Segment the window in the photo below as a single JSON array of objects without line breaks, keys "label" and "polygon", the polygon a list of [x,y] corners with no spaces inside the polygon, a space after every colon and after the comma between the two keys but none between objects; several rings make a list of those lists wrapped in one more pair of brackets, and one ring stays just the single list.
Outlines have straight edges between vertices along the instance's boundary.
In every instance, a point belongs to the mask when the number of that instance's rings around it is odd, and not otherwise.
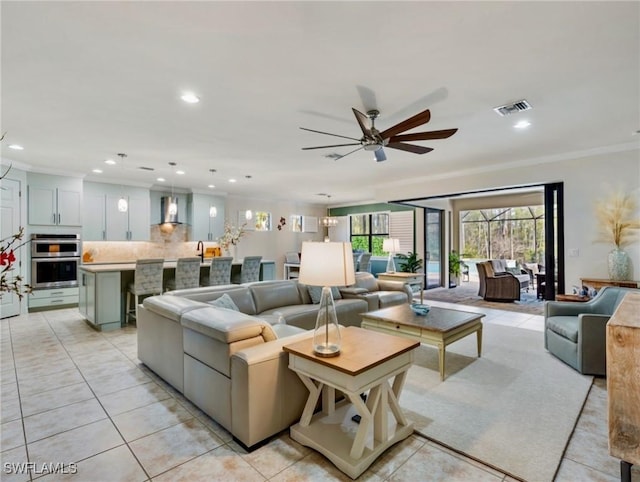
[{"label": "window", "polygon": [[350,235],[353,251],[370,252],[375,256],[383,256],[386,254],[382,248],[383,240],[389,237],[389,213],[374,213],[370,214],[359,214],[350,216],[351,236]]}]

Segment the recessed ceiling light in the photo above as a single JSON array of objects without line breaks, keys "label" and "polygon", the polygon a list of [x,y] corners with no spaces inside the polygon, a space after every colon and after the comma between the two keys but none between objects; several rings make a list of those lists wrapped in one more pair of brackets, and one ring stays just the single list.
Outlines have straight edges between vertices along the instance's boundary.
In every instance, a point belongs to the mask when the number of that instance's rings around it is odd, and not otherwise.
[{"label": "recessed ceiling light", "polygon": [[92,172],[99,174],[103,172],[101,169],[96,169],[98,168],[94,169],[93,168]]},{"label": "recessed ceiling light", "polygon": [[237,180],[233,178],[232,178],[228,180],[229,183],[233,183],[237,182]]},{"label": "recessed ceiling light", "polygon": [[177,170],[176,173],[178,175],[184,175],[185,173],[185,172],[181,170]]},{"label": "recessed ceiling light", "polygon": [[19,150],[23,150],[25,149],[21,146],[16,144],[13,144],[8,146],[10,149]]},{"label": "recessed ceiling light", "polygon": [[524,129],[530,126],[532,124],[528,121],[526,120],[522,120],[520,121],[514,125],[514,128],[519,129]]},{"label": "recessed ceiling light", "polygon": [[161,177],[158,177],[157,180],[159,182],[165,182],[165,179]]},{"label": "recessed ceiling light", "polygon": [[213,189],[214,187],[215,189],[215,185],[211,184],[209,184],[208,187],[209,188]]},{"label": "recessed ceiling light", "polygon": [[181,97],[182,100],[187,103],[194,104],[199,102],[200,98],[193,93],[191,92],[185,92]]},{"label": "recessed ceiling light", "polygon": [[115,165],[116,163],[117,162],[111,159],[108,159],[104,161],[106,164],[111,165]]}]

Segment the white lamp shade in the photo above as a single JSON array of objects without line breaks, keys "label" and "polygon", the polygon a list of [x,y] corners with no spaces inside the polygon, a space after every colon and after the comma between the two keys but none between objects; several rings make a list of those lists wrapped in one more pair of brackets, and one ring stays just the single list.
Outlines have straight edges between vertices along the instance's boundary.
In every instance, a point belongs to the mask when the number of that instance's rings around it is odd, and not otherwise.
[{"label": "white lamp shade", "polygon": [[400,250],[400,246],[399,239],[395,238],[388,238],[383,240],[383,251],[390,253],[395,253],[399,251]]},{"label": "white lamp shade", "polygon": [[299,279],[301,283],[314,286],[347,286],[355,283],[354,264],[351,243],[345,242],[303,242],[302,245]]}]

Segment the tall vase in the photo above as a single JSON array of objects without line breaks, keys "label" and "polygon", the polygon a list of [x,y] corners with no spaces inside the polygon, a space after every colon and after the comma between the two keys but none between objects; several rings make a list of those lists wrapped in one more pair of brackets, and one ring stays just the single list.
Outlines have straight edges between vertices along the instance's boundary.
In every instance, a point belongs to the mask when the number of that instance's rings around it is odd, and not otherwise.
[{"label": "tall vase", "polygon": [[617,247],[608,254],[608,264],[609,278],[612,280],[629,280],[629,256],[625,251]]},{"label": "tall vase", "polygon": [[226,251],[226,255],[229,256],[231,256],[234,260],[234,262],[237,258],[237,246],[231,243]]}]

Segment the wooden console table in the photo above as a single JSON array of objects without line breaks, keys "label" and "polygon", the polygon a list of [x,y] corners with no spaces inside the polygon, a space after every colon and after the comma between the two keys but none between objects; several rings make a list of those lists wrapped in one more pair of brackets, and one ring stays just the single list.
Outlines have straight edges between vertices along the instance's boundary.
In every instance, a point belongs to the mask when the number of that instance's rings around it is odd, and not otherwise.
[{"label": "wooden console table", "polygon": [[[414,358],[414,351],[420,344],[416,341],[374,332],[351,326],[341,330],[342,346],[339,356],[328,358],[317,357],[313,352],[311,340],[308,339],[282,347],[289,353],[289,368],[297,373],[310,393],[299,423],[290,428],[291,438],[322,453],[342,471],[354,479],[363,473],[379,455],[392,445],[410,436],[414,426],[406,419],[398,402],[407,372]],[[351,413],[346,414],[353,407],[361,417],[358,427],[351,419]],[[343,392],[347,399],[335,403],[336,390]],[[315,407],[322,394],[322,411],[314,414]],[[359,395],[368,390],[366,404]]]},{"label": "wooden console table", "polygon": [[607,324],[606,331],[607,387],[609,431],[609,451],[612,456],[620,459],[621,482],[631,482],[631,466],[640,464],[640,401],[640,355],[638,349],[640,345],[640,320],[638,316],[640,309],[640,293],[630,292],[624,298]]},{"label": "wooden console table", "polygon": [[611,286],[627,288],[638,288],[640,284],[640,281],[628,280],[611,280],[607,279],[585,278],[580,278],[582,285],[590,287],[598,291],[605,286]]}]

